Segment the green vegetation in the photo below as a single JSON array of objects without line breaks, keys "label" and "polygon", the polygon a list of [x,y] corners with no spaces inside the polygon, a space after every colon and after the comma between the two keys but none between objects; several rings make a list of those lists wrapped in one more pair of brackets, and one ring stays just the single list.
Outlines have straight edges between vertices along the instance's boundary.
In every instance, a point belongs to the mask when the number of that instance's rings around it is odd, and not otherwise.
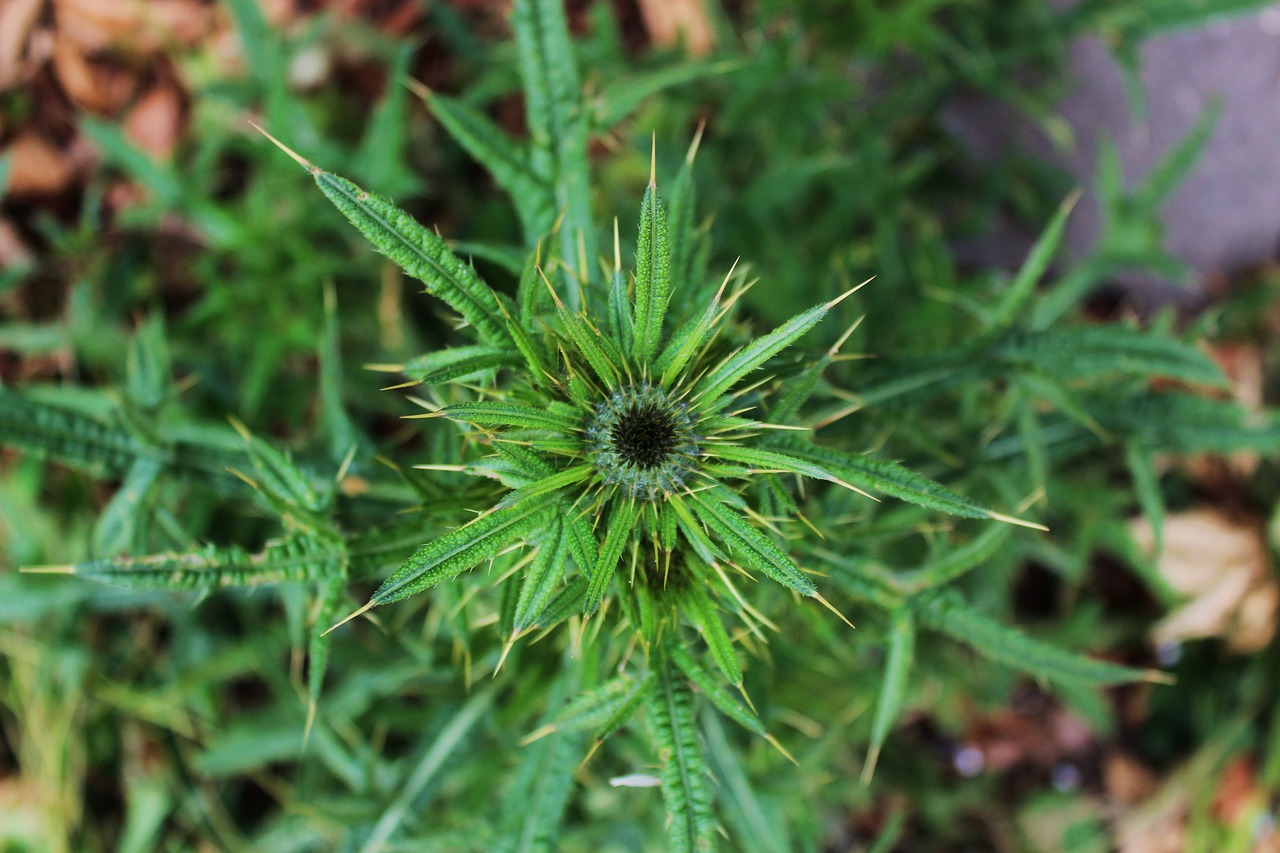
[{"label": "green vegetation", "polygon": [[[1054,265],[1076,194],[1060,174],[1027,157],[980,164],[947,133],[940,113],[957,92],[980,90],[1062,136],[1053,87],[1015,84],[1020,77],[1052,79],[1070,37],[1103,32],[1130,63],[1142,37],[1217,15],[1198,4],[1087,3],[1053,14],[1040,3],[764,4],[750,15],[712,14],[722,56],[630,55],[608,5],[598,4],[573,39],[560,0],[515,0],[509,42],[482,38],[450,4],[433,5],[429,25],[458,65],[455,95],[409,80],[418,46],[325,15],[287,41],[249,0],[224,4],[248,60],[244,79],[203,78],[193,57],[191,136],[171,162],[147,157],[111,122],[83,116],[78,126],[103,155],[76,220],[42,219],[39,257],[0,278],[0,296],[65,283],[59,320],[34,310],[0,325],[0,345],[23,364],[64,353],[76,369],[0,386],[1,514],[0,639],[5,732],[14,765],[47,818],[24,825],[0,811],[0,836],[12,850],[938,850],[1001,843],[1001,849],[1108,850],[1101,780],[1051,785],[1050,773],[1087,758],[1058,743],[1017,766],[1035,782],[1016,790],[1000,767],[975,779],[960,756],[988,720],[1029,698],[1085,730],[1095,751],[1120,740],[1191,790],[1246,755],[1258,791],[1280,791],[1272,636],[1235,657],[1217,639],[1158,660],[1147,633],[1186,598],[1159,563],[1174,517],[1211,490],[1173,456],[1254,453],[1266,459],[1241,479],[1248,514],[1275,512],[1280,416],[1236,402],[1206,339],[1255,335],[1244,299],[1191,321],[1087,317],[1081,303],[1120,269],[1183,274],[1160,243],[1159,208],[1205,144],[1213,114],[1132,189],[1105,148],[1098,190],[1108,228],[1092,255],[1066,269]],[[289,60],[318,45],[342,45],[385,71],[386,89],[366,116],[338,90],[301,99],[289,87]],[[1011,214],[1040,234],[1015,270],[965,268],[953,246]],[[1244,832],[1198,792],[1185,807],[1181,831],[1217,850]],[[103,197],[119,176],[147,193],[101,230]],[[1116,607],[1098,577],[1122,576],[1136,605]],[[511,102],[524,105],[520,136],[496,120]],[[1144,553],[1129,519],[1140,514],[1157,552]],[[1061,816],[1051,838],[1030,826],[1047,811]],[[1249,297],[1266,306],[1277,286],[1268,279]],[[1017,601],[1031,577],[1035,606]]]}]

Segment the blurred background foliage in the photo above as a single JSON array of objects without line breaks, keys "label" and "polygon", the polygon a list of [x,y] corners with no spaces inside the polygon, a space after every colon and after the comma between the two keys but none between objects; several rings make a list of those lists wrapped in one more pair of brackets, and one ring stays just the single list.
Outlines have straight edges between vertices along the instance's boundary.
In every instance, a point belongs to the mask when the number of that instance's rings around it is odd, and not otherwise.
[{"label": "blurred background foliage", "polygon": [[[952,132],[947,113],[972,96],[1003,103],[1061,147],[1074,142],[1054,103],[1072,84],[1064,63],[1072,38],[1103,36],[1132,76],[1143,39],[1261,5],[1247,2],[1001,2],[630,2],[569,3],[569,20],[595,129],[590,145],[596,218],[632,234],[654,136],[660,175],[674,176],[701,126],[694,181],[717,272],[741,256],[759,278],[746,303],[766,327],[875,274],[856,307],[866,318],[825,380],[854,394],[830,409],[832,433],[999,505],[1033,508],[1052,533],[1004,537],[959,584],[970,601],[1038,638],[1123,663],[1167,668],[1177,681],[1094,690],[1038,683],[928,632],[917,639],[903,710],[869,785],[860,781],[894,625],[843,589],[856,634],[816,612],[787,610],[778,637],[748,669],[747,690],[797,765],[706,714],[702,730],[730,850],[1276,850],[1280,769],[1274,556],[1280,540],[1274,406],[1280,382],[1275,268],[1241,274],[1192,314],[1137,316],[1113,282],[1125,270],[1186,278],[1162,244],[1161,207],[1212,131],[1212,111],[1152,174],[1126,177],[1103,145],[1095,190],[1105,226],[1099,245],[1082,261],[1052,265],[1044,289],[1015,307],[1004,296],[1039,235],[1054,230],[1077,179],[1023,150],[983,158]],[[274,0],[8,0],[0,19],[0,381],[34,399],[177,436],[201,451],[179,472],[0,450],[0,835],[7,850],[499,850],[505,804],[529,785],[524,737],[539,727],[548,699],[575,692],[553,654],[528,654],[494,678],[496,595],[440,591],[332,644],[320,722],[304,752],[307,598],[300,585],[178,596],[17,574],[17,567],[211,544],[260,548],[278,528],[226,468],[249,468],[228,415],[332,477],[353,441],[362,451],[338,488],[346,528],[386,525],[412,502],[465,502],[454,480],[390,479],[373,453],[410,463],[457,453],[452,432],[405,427],[403,399],[363,365],[398,363],[457,339],[444,316],[363,242],[248,122],[259,121],[308,157],[390,197],[472,256],[487,280],[511,292],[519,270],[520,220],[498,186],[441,127],[406,80],[462,100],[517,137],[526,124],[504,3]],[[663,850],[657,792],[609,785],[609,778],[653,769],[644,738],[625,729],[580,770],[553,850]],[[815,493],[804,512],[824,529],[847,528],[821,555],[834,575],[918,565],[977,535],[978,526],[895,505],[872,511],[856,496]],[[1206,396],[1162,395],[1175,381],[1087,367],[1112,356],[1063,340],[1081,375],[1065,379],[1017,336],[1106,320],[1200,341],[1231,382]],[[813,332],[815,351],[841,334],[834,323]],[[410,522],[404,548],[431,534]]]}]

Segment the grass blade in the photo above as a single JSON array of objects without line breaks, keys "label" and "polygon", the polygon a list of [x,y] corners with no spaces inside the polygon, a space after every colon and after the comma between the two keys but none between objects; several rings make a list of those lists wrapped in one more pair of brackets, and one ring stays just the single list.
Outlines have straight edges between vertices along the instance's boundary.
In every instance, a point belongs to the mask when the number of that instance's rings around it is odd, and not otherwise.
[{"label": "grass blade", "polygon": [[891,727],[898,717],[906,693],[908,676],[913,658],[916,632],[913,616],[908,607],[900,607],[890,613],[891,627],[883,680],[880,689],[872,725],[871,741],[862,777],[863,784],[870,784],[881,749]]}]

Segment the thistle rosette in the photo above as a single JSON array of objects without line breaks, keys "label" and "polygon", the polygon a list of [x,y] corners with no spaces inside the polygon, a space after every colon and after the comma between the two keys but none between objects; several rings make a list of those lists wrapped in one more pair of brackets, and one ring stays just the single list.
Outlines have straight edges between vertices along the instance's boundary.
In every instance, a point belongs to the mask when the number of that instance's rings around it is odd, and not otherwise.
[{"label": "thistle rosette", "polygon": [[[673,247],[686,259],[692,227],[672,241],[665,206],[652,175],[642,204],[634,275],[624,275],[615,227],[613,275],[606,285],[590,281],[583,258],[575,270],[561,259],[533,257],[525,266],[514,301],[490,288],[444,241],[391,203],[288,152],[309,170],[326,196],[382,252],[458,312],[479,343],[433,352],[401,367],[414,383],[453,387],[469,399],[442,405],[419,399],[430,411],[410,417],[447,418],[474,432],[491,454],[463,463],[418,466],[498,479],[509,491],[468,523],[420,547],[348,620],[377,606],[403,600],[521,546],[528,546],[512,610],[504,620],[514,636],[558,622],[574,612],[599,612],[622,565],[627,565],[625,606],[631,620],[650,644],[677,611],[699,628],[731,682],[742,680],[715,602],[727,593],[744,619],[765,622],[734,586],[734,575],[763,574],[787,589],[831,607],[777,536],[775,523],[747,498],[750,481],[767,485],[765,503],[798,514],[776,474],[823,480],[869,496],[872,490],[962,516],[1015,522],[893,462],[819,446],[797,415],[840,345],[807,366],[785,386],[760,370],[789,348],[858,288],[802,312],[762,337],[746,338],[729,321],[747,285],[731,270],[714,294],[667,330],[675,280],[697,288],[686,261],[673,262]],[[555,289],[552,278],[576,288],[571,306]],[[690,220],[683,203],[677,220]]]},{"label": "thistle rosette", "polygon": [[[478,432],[494,454],[464,466],[424,466],[495,477],[513,488],[490,509],[450,535],[424,546],[377,590],[369,606],[393,602],[423,590],[522,540],[538,549],[525,575],[512,626],[516,633],[537,625],[555,586],[542,576],[562,577],[565,559],[573,558],[585,579],[580,608],[590,615],[599,608],[623,562],[640,596],[670,592],[673,599],[694,597],[693,611],[702,611],[708,582],[730,583],[723,567],[764,574],[788,589],[821,599],[813,582],[785,550],[755,524],[759,517],[744,503],[737,485],[757,473],[782,471],[838,482],[839,478],[816,463],[768,445],[760,438],[781,426],[755,417],[765,396],[754,374],[817,325],[841,299],[814,306],[770,333],[737,347],[725,343],[725,330],[741,289],[726,295],[732,273],[698,314],[667,335],[663,329],[671,294],[671,255],[664,203],[652,180],[643,202],[633,289],[615,256],[614,308],[600,323],[590,313],[566,307],[537,260],[528,269],[521,289],[541,288],[551,296],[551,311],[534,324],[524,323],[500,302],[507,337],[487,353],[468,347],[464,358],[435,354],[405,369],[412,376],[434,382],[451,372],[466,371],[456,382],[498,372],[494,381],[475,387],[477,399],[446,405],[419,417],[445,417]],[[536,556],[544,551],[559,556],[545,566]],[[513,357],[499,366],[503,352]]]}]

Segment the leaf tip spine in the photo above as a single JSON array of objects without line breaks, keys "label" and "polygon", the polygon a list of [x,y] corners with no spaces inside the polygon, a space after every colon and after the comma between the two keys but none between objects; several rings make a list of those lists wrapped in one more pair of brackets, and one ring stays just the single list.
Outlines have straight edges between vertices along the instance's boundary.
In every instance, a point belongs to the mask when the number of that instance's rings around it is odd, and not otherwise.
[{"label": "leaf tip spine", "polygon": [[692,141],[686,153],[685,162],[690,166],[692,166],[700,145],[707,123],[705,115],[700,121]]},{"label": "leaf tip spine", "polygon": [[650,187],[656,189],[656,130],[651,132],[651,157],[649,183]]},{"label": "leaf tip spine", "polygon": [[808,594],[833,613],[839,618],[851,629],[856,629],[856,626],[851,622],[833,605],[816,590]]},{"label": "leaf tip spine", "polygon": [[876,276],[872,276],[859,284],[832,300],[826,304],[826,310],[830,310],[874,280]]},{"label": "leaf tip spine", "polygon": [[248,123],[286,154],[310,173],[314,175],[321,171],[319,168],[298,154],[275,137],[251,119]]},{"label": "leaf tip spine", "polygon": [[767,742],[782,755],[794,765],[798,767],[799,763],[794,757],[772,734],[766,733],[764,737]]},{"label": "leaf tip spine", "polygon": [[326,636],[335,630],[372,609],[377,604],[376,600],[370,600],[370,601],[323,632],[322,636]]},{"label": "leaf tip spine", "polygon": [[614,274],[621,273],[621,260],[619,230],[619,222],[616,215],[613,220],[613,236],[614,258]]},{"label": "leaf tip spine", "polygon": [[1050,531],[1048,527],[1040,523],[1017,518],[1009,515],[993,511],[989,511],[987,514],[990,519],[1026,528],[1046,532]]},{"label": "leaf tip spine", "polygon": [[317,708],[317,703],[313,700],[309,700],[307,713],[302,742],[302,751],[306,752],[315,721]]}]

